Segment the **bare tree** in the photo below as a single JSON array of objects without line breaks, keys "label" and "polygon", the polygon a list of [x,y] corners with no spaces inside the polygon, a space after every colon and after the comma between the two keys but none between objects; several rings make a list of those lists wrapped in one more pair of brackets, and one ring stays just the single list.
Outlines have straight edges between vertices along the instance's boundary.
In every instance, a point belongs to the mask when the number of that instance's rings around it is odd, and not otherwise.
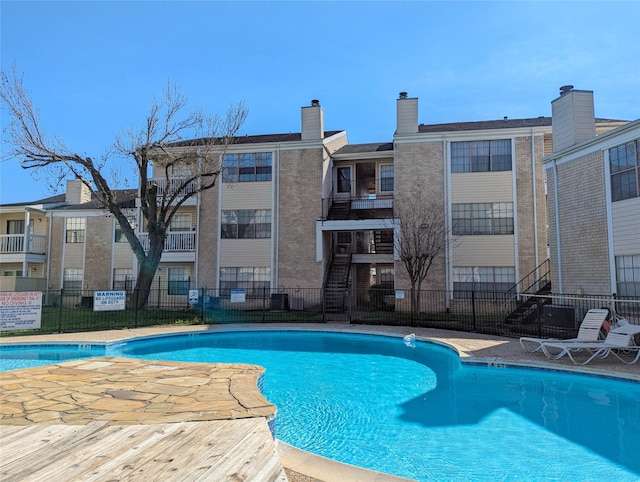
[{"label": "bare tree", "polygon": [[445,210],[442,203],[429,199],[425,194],[409,199],[399,200],[394,204],[395,218],[394,248],[405,267],[411,283],[411,309],[413,313],[417,313],[420,306],[420,296],[422,284],[426,278],[436,258],[448,248],[451,237]]},{"label": "bare tree", "polygon": [[[161,258],[170,223],[179,208],[190,198],[214,186],[221,172],[221,158],[245,121],[248,111],[243,102],[229,108],[224,119],[210,115],[198,109],[187,111],[187,96],[177,87],[169,83],[161,96],[154,98],[142,128],[129,130],[114,139],[112,151],[95,159],[72,150],[60,139],[46,134],[41,124],[38,112],[23,84],[23,78],[14,70],[11,76],[2,71],[0,97],[10,118],[5,130],[5,139],[10,148],[9,155],[18,159],[22,167],[60,182],[69,177],[79,179],[93,191],[96,199],[113,215],[137,258],[139,268],[135,288],[137,307],[145,307],[152,283]],[[123,212],[121,192],[106,180],[105,173],[110,168],[113,180],[123,176],[113,157],[131,160],[138,179],[138,198],[148,237],[148,247],[143,245]],[[152,164],[156,171],[163,170],[166,183],[159,185],[147,176]]]}]

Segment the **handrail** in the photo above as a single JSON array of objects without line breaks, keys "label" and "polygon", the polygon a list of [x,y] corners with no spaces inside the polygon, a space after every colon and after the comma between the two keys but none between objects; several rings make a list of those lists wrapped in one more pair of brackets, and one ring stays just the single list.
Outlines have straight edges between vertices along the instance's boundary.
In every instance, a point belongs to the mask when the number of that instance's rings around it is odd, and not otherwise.
[{"label": "handrail", "polygon": [[[541,263],[527,274],[517,283],[505,292],[505,298],[502,309],[502,313],[506,313],[508,307],[513,301],[517,301],[522,294],[534,295],[537,291],[541,289],[542,285],[541,281],[545,281],[545,284],[549,282],[550,268],[550,259],[548,258]],[[525,284],[527,288],[521,289]],[[539,273],[543,270],[542,274]]]}]

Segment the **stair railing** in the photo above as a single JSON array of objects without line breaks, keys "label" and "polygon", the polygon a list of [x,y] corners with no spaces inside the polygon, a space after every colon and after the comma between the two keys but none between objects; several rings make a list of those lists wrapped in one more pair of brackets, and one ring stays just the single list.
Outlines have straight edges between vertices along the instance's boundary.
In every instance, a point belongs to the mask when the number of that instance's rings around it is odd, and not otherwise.
[{"label": "stair railing", "polygon": [[513,310],[510,308],[515,300],[517,307],[522,303],[523,295],[527,297],[535,294],[550,282],[550,260],[548,258],[526,275],[505,293],[505,299],[502,308],[502,313],[505,315]]}]

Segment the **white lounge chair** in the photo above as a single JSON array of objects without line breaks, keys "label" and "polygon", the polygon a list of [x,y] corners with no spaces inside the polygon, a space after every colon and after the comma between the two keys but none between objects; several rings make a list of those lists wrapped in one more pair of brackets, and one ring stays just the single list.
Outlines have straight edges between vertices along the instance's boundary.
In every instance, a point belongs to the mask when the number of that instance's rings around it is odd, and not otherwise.
[{"label": "white lounge chair", "polygon": [[[564,343],[560,341],[548,342],[542,343],[541,349],[546,356],[550,359],[558,359],[566,355],[571,359],[574,364],[584,365],[596,358],[605,358],[612,354],[625,364],[632,364],[636,362],[640,359],[640,346],[634,345],[634,337],[633,333],[615,330],[611,330],[604,341],[588,342],[574,342]],[[576,353],[587,353],[587,358],[583,361],[578,361],[574,356]]]},{"label": "white lounge chair", "polygon": [[576,338],[561,340],[563,339],[546,338],[520,337],[520,343],[524,350],[531,352],[535,352],[541,349],[542,344],[548,342],[560,342],[564,343],[581,342],[595,342],[599,340],[601,333],[601,329],[607,318],[610,314],[609,310],[605,309],[591,309],[586,314],[580,326],[578,334]]}]

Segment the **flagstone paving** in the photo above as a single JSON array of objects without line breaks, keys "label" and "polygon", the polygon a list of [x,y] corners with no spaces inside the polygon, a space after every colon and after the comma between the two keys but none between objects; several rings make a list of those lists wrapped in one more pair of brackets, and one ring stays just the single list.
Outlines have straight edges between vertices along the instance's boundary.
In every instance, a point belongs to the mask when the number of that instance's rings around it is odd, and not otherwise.
[{"label": "flagstone paving", "polygon": [[111,424],[143,424],[177,422],[222,420],[261,417],[271,420],[276,414],[276,407],[263,397],[258,388],[258,382],[265,370],[261,367],[244,364],[214,364],[148,361],[124,358],[93,358],[34,368],[0,373],[0,425],[26,425],[32,423],[65,424],[78,425],[96,421],[105,421]]}]

